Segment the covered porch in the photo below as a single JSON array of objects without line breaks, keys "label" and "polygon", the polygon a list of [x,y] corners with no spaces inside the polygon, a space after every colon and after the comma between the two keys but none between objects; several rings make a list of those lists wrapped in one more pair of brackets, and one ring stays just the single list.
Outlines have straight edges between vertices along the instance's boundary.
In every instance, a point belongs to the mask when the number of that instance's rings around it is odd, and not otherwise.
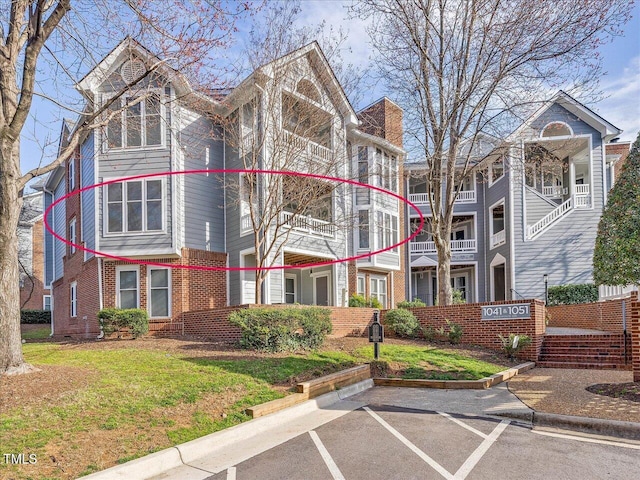
[{"label": "covered porch", "polygon": [[[429,306],[438,305],[438,290],[437,265],[421,265],[422,262],[412,262],[411,275],[411,300],[415,299],[419,299]],[[460,295],[464,303],[473,303],[479,301],[478,297],[477,288],[478,282],[476,273],[478,265],[472,264],[464,265],[451,265],[451,288],[460,292]]]}]

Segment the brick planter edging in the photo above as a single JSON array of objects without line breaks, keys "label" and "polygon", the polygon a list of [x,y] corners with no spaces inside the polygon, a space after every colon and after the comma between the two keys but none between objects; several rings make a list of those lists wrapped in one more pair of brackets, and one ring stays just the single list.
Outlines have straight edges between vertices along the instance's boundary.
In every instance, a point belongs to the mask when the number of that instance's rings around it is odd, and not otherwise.
[{"label": "brick planter edging", "polygon": [[393,378],[373,378],[375,386],[388,386],[412,388],[460,389],[488,389],[511,378],[520,373],[531,369],[535,367],[535,362],[528,362],[484,378],[477,380],[430,380],[412,379],[412,380]]}]

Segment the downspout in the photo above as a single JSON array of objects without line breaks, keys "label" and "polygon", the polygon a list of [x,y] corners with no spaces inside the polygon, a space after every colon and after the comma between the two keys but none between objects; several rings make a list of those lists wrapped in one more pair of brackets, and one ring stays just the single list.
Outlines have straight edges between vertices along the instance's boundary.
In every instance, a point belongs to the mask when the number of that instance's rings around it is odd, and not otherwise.
[{"label": "downspout", "polygon": [[[98,278],[99,300],[99,310],[103,310],[103,281],[102,276],[103,258],[99,257],[101,258],[97,258],[98,264]],[[104,338],[104,332],[100,324],[100,332],[96,339],[100,339]]]},{"label": "downspout", "polygon": [[[55,248],[53,248],[53,252],[52,275],[52,280],[49,284],[50,295],[51,299],[50,305],[51,311],[51,329],[49,337],[54,337],[54,310],[55,306],[53,300],[54,296],[53,295],[53,270],[55,270]],[[45,194],[50,194],[54,201],[54,193],[48,190],[43,185],[43,191]],[[46,252],[46,236],[43,240],[44,251]],[[45,281],[46,279],[46,274],[47,266],[45,261],[44,269]],[[52,209],[52,219],[54,223],[55,221],[55,216]],[[43,226],[46,219],[43,214]],[[43,209],[44,207],[44,197],[43,195]],[[45,233],[43,230],[43,237]],[[55,222],[53,227],[55,228]]]},{"label": "downspout", "polygon": [[[223,192],[223,210],[224,232],[223,239],[224,251],[226,255],[226,269],[225,273],[226,279],[226,305],[230,307],[230,287],[229,254],[227,248],[227,233],[228,235],[227,226],[227,198],[226,165],[226,129],[222,127],[223,142],[222,146],[223,150]],[[240,279],[240,284],[242,284],[242,279]]]}]

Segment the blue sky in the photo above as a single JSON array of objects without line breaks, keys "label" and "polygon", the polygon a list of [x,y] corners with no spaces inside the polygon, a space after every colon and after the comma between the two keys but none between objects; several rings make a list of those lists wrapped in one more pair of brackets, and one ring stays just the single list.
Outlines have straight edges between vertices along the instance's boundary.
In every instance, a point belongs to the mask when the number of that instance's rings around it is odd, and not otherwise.
[{"label": "blue sky", "polygon": [[[634,140],[640,130],[640,3],[636,3],[633,12],[633,18],[624,26],[624,35],[599,49],[602,55],[605,75],[601,78],[600,86],[605,98],[598,103],[587,105],[622,130],[621,140]],[[295,23],[299,25],[314,25],[324,20],[326,24],[342,28],[348,35],[342,55],[346,62],[365,67],[368,63],[372,52],[366,31],[366,25],[361,21],[347,19],[346,2],[341,0],[301,0],[302,11]],[[21,164],[23,171],[36,167],[41,161],[44,165],[52,160],[55,153],[60,126],[61,115],[73,118],[74,114],[68,112],[62,113],[46,101],[36,98],[33,105],[31,117],[25,126],[23,133]],[[363,97],[356,108],[361,108],[385,94],[392,98],[394,93],[385,91],[379,84],[373,91],[370,97]]]}]

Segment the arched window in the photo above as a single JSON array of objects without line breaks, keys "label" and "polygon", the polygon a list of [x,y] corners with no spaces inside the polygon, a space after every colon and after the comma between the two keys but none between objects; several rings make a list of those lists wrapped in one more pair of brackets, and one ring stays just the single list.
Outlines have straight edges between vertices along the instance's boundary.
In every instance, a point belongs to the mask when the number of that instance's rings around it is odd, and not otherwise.
[{"label": "arched window", "polygon": [[321,98],[318,90],[312,82],[306,79],[301,79],[298,83],[296,88],[297,92],[303,95],[317,103],[322,103],[320,102]]},{"label": "arched window", "polygon": [[541,133],[541,137],[571,136],[573,133],[570,127],[566,123],[562,122],[552,122],[545,126]]}]

